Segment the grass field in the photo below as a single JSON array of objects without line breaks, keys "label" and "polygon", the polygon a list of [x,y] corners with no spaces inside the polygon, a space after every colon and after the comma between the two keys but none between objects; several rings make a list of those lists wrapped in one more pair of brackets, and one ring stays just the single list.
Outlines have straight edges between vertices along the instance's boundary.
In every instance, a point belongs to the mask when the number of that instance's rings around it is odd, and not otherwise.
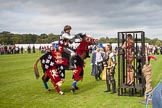
[{"label": "grass field", "polygon": [[[130,96],[118,96],[116,92],[116,94],[105,93],[102,91],[106,90],[106,86],[105,81],[98,81],[97,83],[91,75],[91,66],[89,61],[91,60],[87,59],[86,64],[84,77],[83,81],[78,83],[80,90],[76,91],[73,95],[70,91],[71,85],[73,80],[72,79],[72,72],[67,70],[66,75],[65,82],[61,87],[62,91],[64,91],[66,95],[60,95],[54,90],[53,86],[50,81],[48,82],[49,86],[52,90],[50,91],[46,91],[43,86],[43,84],[41,79],[40,77],[37,81],[34,75],[33,66],[35,62],[36,59],[41,56],[40,52],[35,54],[27,54],[5,55],[0,55],[0,108],[76,108],[131,108],[145,108],[145,105],[141,104],[140,102],[143,98],[144,97]],[[156,56],[158,60],[156,62],[152,61],[153,69],[153,87],[155,87],[158,82],[162,77],[162,66],[161,68],[162,60],[162,56],[158,55],[159,56]],[[40,73],[42,76],[42,70],[39,63],[39,67]],[[116,72],[116,79],[117,77],[117,70]],[[151,108],[151,106],[148,107]]]}]

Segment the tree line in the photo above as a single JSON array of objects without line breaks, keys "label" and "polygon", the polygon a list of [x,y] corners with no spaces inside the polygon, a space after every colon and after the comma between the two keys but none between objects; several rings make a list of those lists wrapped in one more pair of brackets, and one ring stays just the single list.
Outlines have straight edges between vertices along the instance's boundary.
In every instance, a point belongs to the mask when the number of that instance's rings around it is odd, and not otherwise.
[{"label": "tree line", "polygon": [[[56,41],[58,41],[59,37],[59,35],[51,33],[50,34],[46,34],[44,33],[39,35],[35,34],[17,34],[11,33],[7,31],[2,31],[4,32],[0,32],[0,44],[3,45],[7,45],[22,44],[35,44],[46,43],[50,43]],[[157,38],[151,39],[146,37],[145,40],[145,42],[151,44],[151,45],[162,46],[162,40],[160,40]],[[101,37],[100,39],[99,37],[99,42],[102,43],[115,43],[119,40],[117,38]]]},{"label": "tree line", "polygon": [[15,34],[5,31],[3,32],[1,32],[0,35],[0,44],[3,45],[7,45],[22,44],[33,44],[46,43],[50,43],[54,41],[58,41],[59,37],[59,35],[56,35],[52,33],[48,34],[46,34],[44,33],[39,35],[35,34]]}]

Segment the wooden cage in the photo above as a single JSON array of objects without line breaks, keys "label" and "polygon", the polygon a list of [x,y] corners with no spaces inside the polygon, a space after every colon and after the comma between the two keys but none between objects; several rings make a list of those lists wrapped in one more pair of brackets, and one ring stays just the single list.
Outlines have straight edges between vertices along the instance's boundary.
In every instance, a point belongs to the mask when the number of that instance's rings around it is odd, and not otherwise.
[{"label": "wooden cage", "polygon": [[[142,68],[145,63],[145,33],[142,31],[129,31],[127,32],[118,32],[118,94],[119,96],[130,95],[128,96],[138,95],[143,96],[144,94],[145,86],[145,82],[144,77],[142,73]],[[126,85],[127,79],[127,62],[125,53],[126,53],[122,47],[123,43],[127,40],[127,35],[130,34],[131,34],[133,38],[134,42],[133,50],[134,52],[134,59],[132,64],[133,66],[134,80],[134,84],[131,86]]]}]

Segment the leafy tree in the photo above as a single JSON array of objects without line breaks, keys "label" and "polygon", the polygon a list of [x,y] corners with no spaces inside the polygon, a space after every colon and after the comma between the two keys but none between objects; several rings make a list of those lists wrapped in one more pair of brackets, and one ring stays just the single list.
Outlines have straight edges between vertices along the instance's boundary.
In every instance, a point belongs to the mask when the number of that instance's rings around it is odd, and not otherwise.
[{"label": "leafy tree", "polygon": [[162,47],[162,41],[158,40],[156,40],[155,43],[155,45],[160,47],[161,45]]},{"label": "leafy tree", "polygon": [[12,34],[9,32],[3,31],[5,32],[0,33],[1,35],[0,40],[0,44],[10,45],[14,44],[13,43],[12,39],[11,39],[14,34]]},{"label": "leafy tree", "polygon": [[48,34],[48,41],[47,39],[48,43],[50,43],[56,41],[60,40],[59,39],[59,35],[54,35],[53,33],[49,33],[51,34]]}]

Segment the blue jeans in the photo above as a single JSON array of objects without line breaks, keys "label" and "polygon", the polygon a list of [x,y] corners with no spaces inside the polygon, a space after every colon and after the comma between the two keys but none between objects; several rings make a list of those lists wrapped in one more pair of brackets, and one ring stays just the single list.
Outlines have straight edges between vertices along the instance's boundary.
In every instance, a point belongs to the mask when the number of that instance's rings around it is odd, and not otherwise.
[{"label": "blue jeans", "polygon": [[152,103],[152,108],[162,108],[162,83],[158,85],[157,88],[155,88],[154,92],[153,90]]}]

